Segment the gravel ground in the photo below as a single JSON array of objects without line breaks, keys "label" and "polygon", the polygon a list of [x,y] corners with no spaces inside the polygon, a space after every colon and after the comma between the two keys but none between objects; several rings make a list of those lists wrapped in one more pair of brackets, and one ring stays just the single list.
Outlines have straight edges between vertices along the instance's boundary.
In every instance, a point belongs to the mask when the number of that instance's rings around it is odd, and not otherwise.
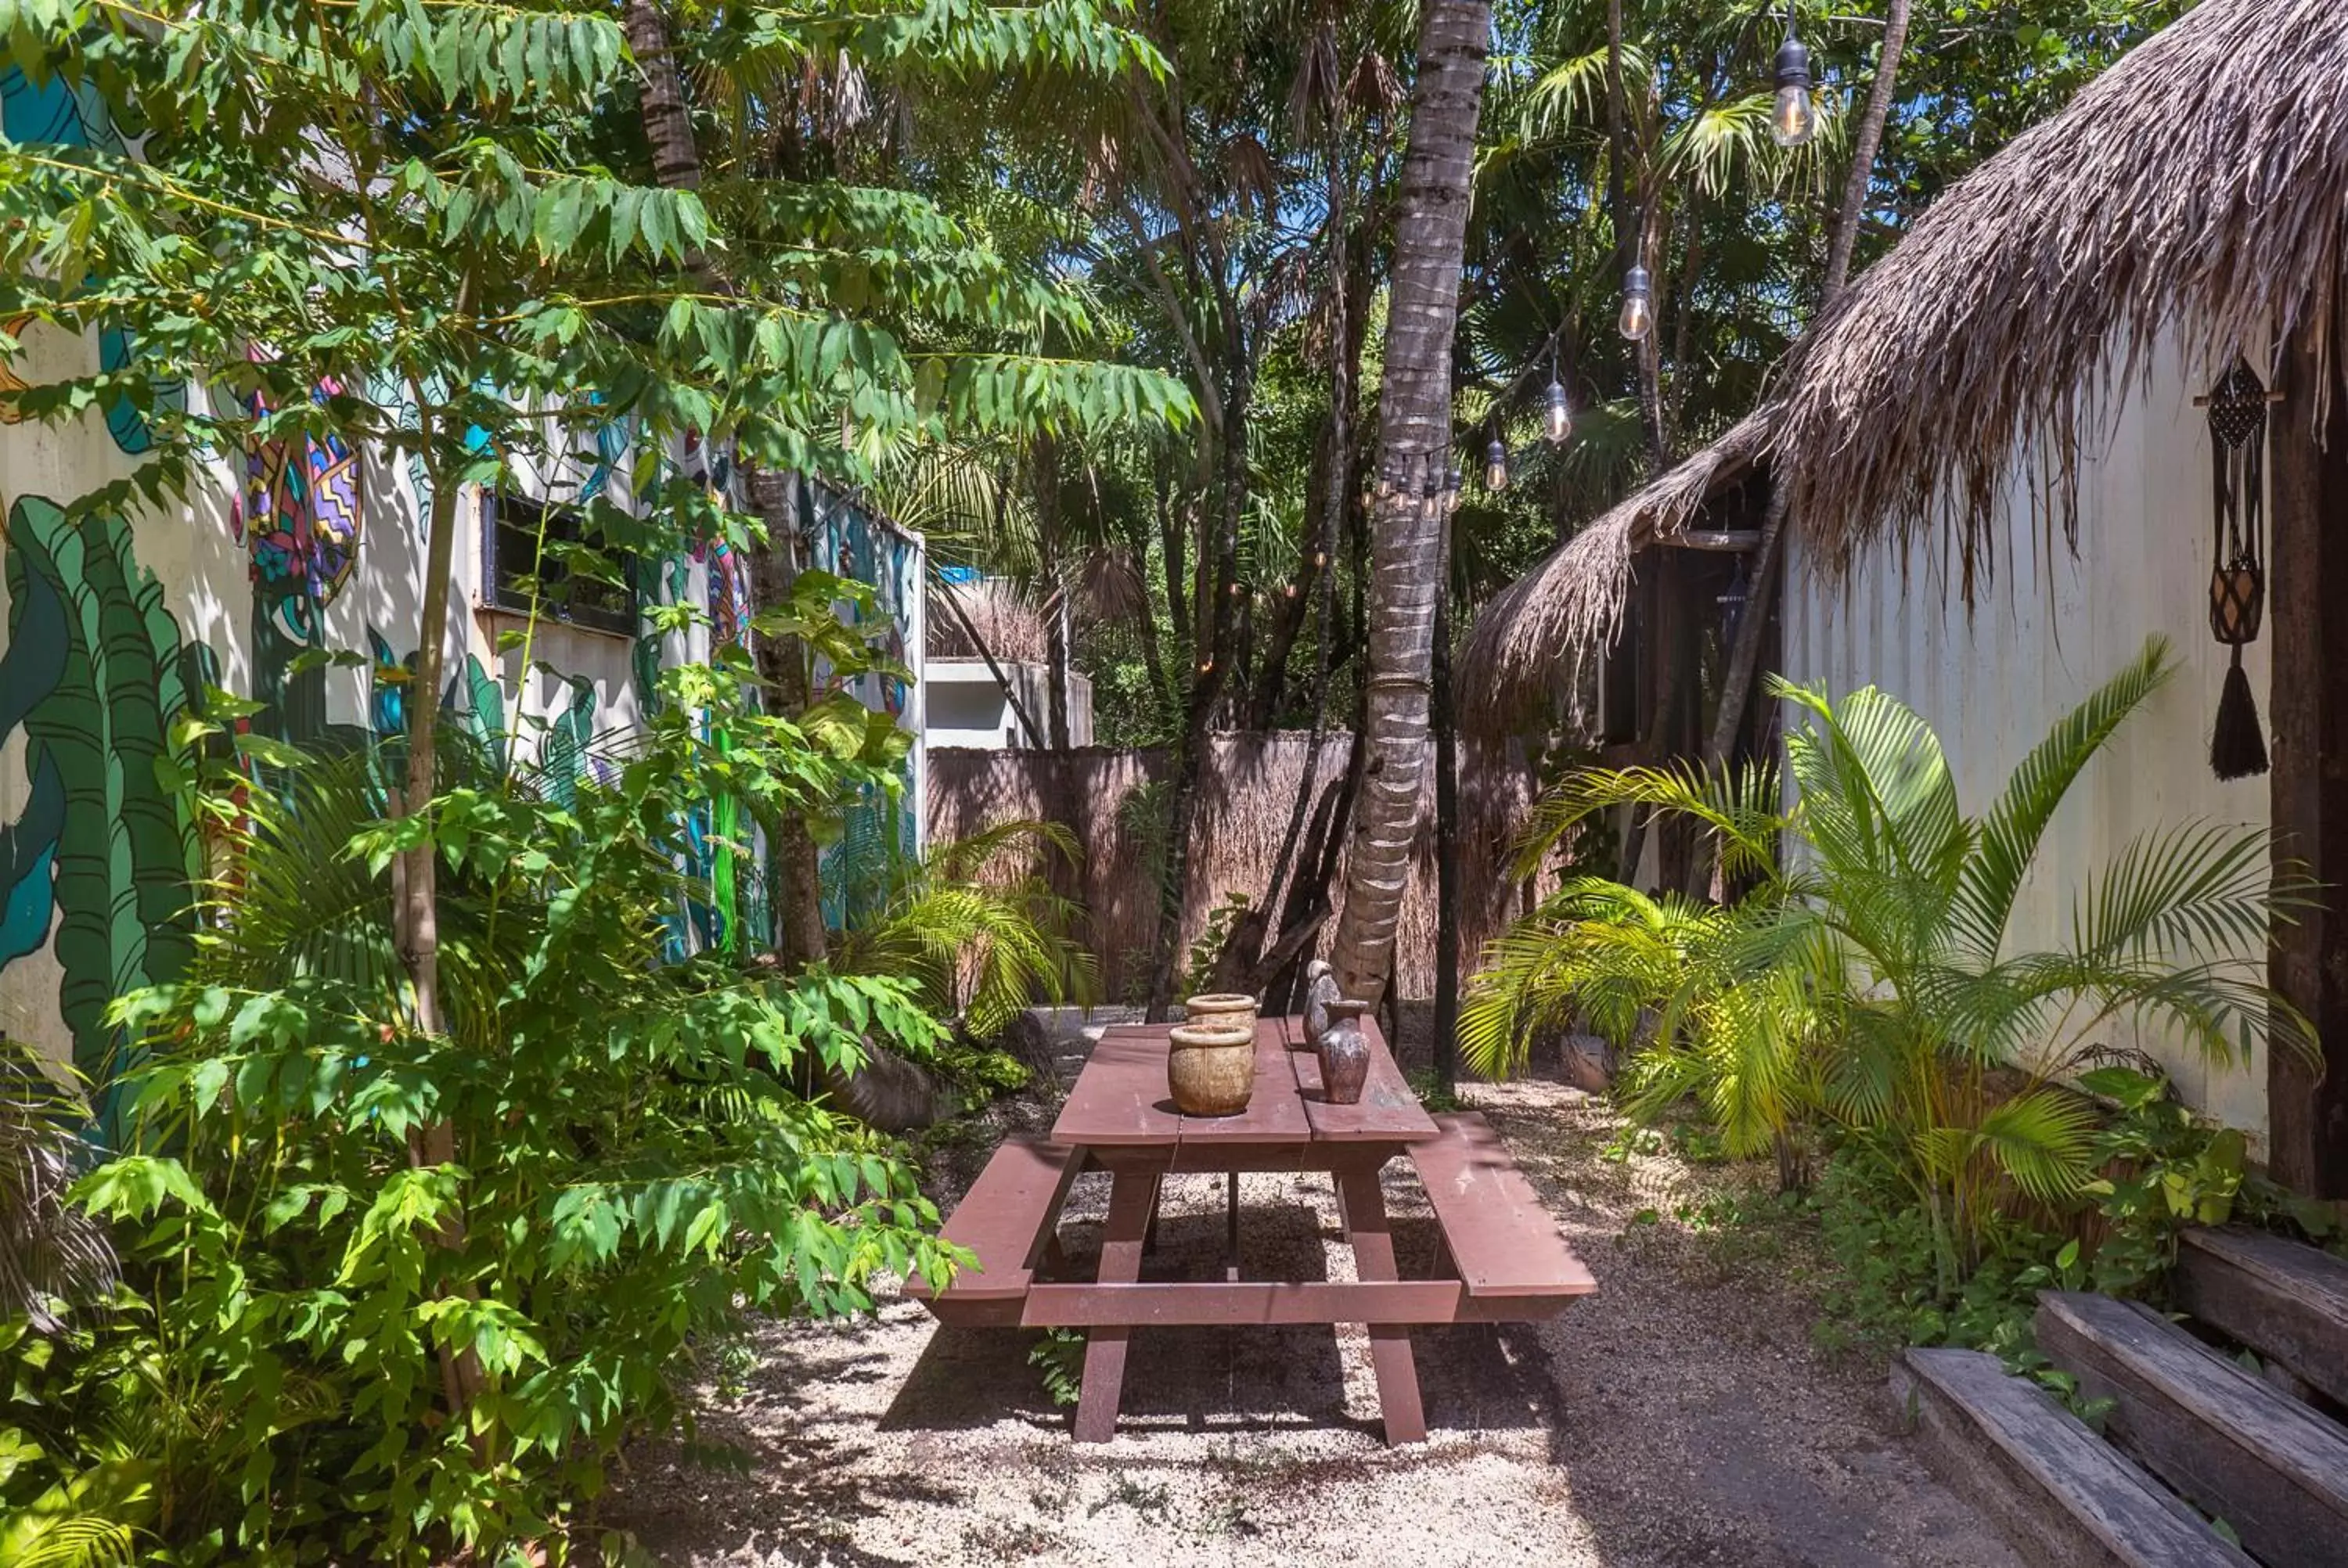
[{"label": "gravel ground", "polygon": [[[1426,1445],[1389,1451],[1381,1441],[1365,1335],[1357,1327],[1152,1330],[1135,1336],[1117,1441],[1078,1449],[1027,1356],[1035,1335],[942,1327],[907,1302],[856,1326],[766,1327],[740,1388],[704,1398],[695,1446],[644,1445],[603,1514],[664,1563],[761,1566],[1004,1563],[1501,1565],[2021,1568],[1987,1524],[1925,1473],[1896,1431],[1879,1363],[1814,1350],[1815,1292],[1827,1286],[1799,1235],[1782,1225],[1713,1224],[1760,1173],[1686,1165],[1663,1150],[1606,1157],[1621,1128],[1607,1107],[1558,1083],[1535,1080],[1467,1091],[1502,1132],[1600,1284],[1600,1293],[1548,1324],[1421,1329],[1414,1337],[1431,1437]],[[1251,1276],[1352,1277],[1325,1176],[1247,1177],[1243,1261]],[[1221,1254],[1220,1177],[1169,1180],[1148,1278],[1205,1275]],[[1008,1106],[934,1161],[945,1207],[1008,1126],[1048,1124],[1049,1106]],[[1404,1274],[1426,1270],[1433,1224],[1405,1162],[1385,1176]],[[1107,1183],[1087,1174],[1073,1192],[1062,1234],[1080,1270],[1096,1252]]]}]

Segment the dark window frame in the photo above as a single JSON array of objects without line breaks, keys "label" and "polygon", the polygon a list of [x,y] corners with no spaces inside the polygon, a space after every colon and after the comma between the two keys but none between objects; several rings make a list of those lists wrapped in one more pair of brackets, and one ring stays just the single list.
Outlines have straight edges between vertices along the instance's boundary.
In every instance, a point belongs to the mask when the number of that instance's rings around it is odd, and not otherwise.
[{"label": "dark window frame", "polygon": [[[548,518],[547,539],[582,543],[586,518],[582,509],[515,493],[484,488],[480,496],[480,520],[484,600],[492,610],[526,615],[531,610],[530,595],[517,585],[517,579],[534,574],[538,562],[529,559],[541,516]],[[633,638],[640,630],[640,607],[633,572],[622,564],[629,585],[620,589],[598,581],[581,585],[592,598],[566,597],[561,593],[568,569],[557,561],[540,576],[542,591],[539,602],[541,616],[584,630]],[[500,533],[511,533],[520,542],[510,553],[501,546]]]}]

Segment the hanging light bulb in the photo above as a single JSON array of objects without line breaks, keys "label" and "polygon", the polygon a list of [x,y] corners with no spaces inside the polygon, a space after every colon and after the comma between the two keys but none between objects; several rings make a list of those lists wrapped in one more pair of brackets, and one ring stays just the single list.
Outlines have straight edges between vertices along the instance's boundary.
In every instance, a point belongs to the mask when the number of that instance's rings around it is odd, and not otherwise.
[{"label": "hanging light bulb", "polygon": [[1746,558],[1740,555],[1736,559],[1732,580],[1724,591],[1715,597],[1721,615],[1724,641],[1735,643],[1742,615],[1746,612],[1750,598],[1750,587]]},{"label": "hanging light bulb", "polygon": [[1771,119],[1771,135],[1778,146],[1790,149],[1807,145],[1816,135],[1818,121],[1812,93],[1813,83],[1809,53],[1796,33],[1793,0],[1787,0],[1787,34],[1775,59],[1776,97]]},{"label": "hanging light bulb", "polygon": [[1447,469],[1442,497],[1446,516],[1455,513],[1461,499],[1463,477],[1459,468],[1454,465]]},{"label": "hanging light bulb", "polygon": [[1571,429],[1571,415],[1567,394],[1561,384],[1553,377],[1546,389],[1544,413],[1544,436],[1551,445],[1561,445],[1570,436]]},{"label": "hanging light bulb", "polygon": [[1496,493],[1504,491],[1508,487],[1509,478],[1508,451],[1504,443],[1497,435],[1488,445],[1485,456],[1484,483],[1488,490]]},{"label": "hanging light bulb", "polygon": [[1633,342],[1643,340],[1652,332],[1653,325],[1653,308],[1649,273],[1643,265],[1633,264],[1624,275],[1622,302],[1618,324],[1622,337]]}]

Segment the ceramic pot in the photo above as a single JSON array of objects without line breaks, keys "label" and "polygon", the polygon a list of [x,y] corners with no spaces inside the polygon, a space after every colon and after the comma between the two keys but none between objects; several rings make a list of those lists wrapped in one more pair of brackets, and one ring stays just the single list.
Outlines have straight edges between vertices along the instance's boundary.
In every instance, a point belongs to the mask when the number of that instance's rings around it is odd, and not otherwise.
[{"label": "ceramic pot", "polygon": [[1207,994],[1189,998],[1185,1004],[1186,1021],[1191,1024],[1243,1027],[1251,1030],[1256,1027],[1259,1014],[1259,998],[1240,994]]},{"label": "ceramic pot", "polygon": [[1355,1104],[1361,1100],[1370,1062],[1370,1047],[1359,1023],[1369,1004],[1340,999],[1328,1002],[1329,1025],[1314,1040],[1324,1100],[1334,1104]]},{"label": "ceramic pot", "polygon": [[1315,958],[1307,966],[1303,1038],[1291,1047],[1296,1050],[1313,1050],[1318,1038],[1330,1027],[1329,1004],[1343,998],[1331,967],[1326,961]]},{"label": "ceramic pot", "polygon": [[1255,1074],[1254,1029],[1224,1023],[1186,1023],[1171,1029],[1168,1072],[1170,1095],[1176,1109],[1186,1115],[1218,1116],[1237,1114],[1248,1106]]}]

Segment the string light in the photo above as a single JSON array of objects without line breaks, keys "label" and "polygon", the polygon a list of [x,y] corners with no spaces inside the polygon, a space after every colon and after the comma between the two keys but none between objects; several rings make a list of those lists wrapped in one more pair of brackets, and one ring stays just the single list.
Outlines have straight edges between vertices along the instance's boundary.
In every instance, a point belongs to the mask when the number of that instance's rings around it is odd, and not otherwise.
[{"label": "string light", "polygon": [[1484,481],[1486,489],[1497,494],[1507,489],[1509,477],[1508,450],[1503,440],[1496,435],[1488,445],[1485,456]]},{"label": "string light", "polygon": [[1627,340],[1637,342],[1645,339],[1653,329],[1653,309],[1650,276],[1643,265],[1633,263],[1624,274],[1622,296],[1618,325],[1622,335]]},{"label": "string light", "polygon": [[1805,146],[1814,138],[1818,128],[1809,52],[1797,34],[1794,0],[1787,0],[1786,36],[1776,55],[1774,72],[1776,95],[1771,118],[1771,135],[1777,145],[1789,149]]},{"label": "string light", "polygon": [[1544,436],[1552,445],[1561,445],[1569,438],[1572,425],[1570,405],[1565,389],[1552,373],[1553,376],[1546,390],[1544,410]]}]

